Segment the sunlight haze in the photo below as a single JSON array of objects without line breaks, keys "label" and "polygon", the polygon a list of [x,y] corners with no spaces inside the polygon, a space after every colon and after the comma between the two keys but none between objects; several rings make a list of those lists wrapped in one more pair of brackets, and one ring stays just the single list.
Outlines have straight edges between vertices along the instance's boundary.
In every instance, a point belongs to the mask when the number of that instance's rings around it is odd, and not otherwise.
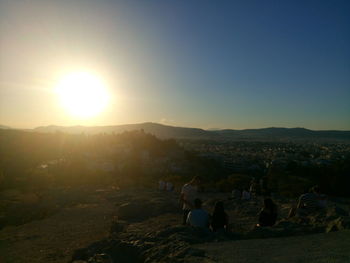
[{"label": "sunlight haze", "polygon": [[73,72],[63,77],[56,85],[55,90],[60,99],[62,105],[70,114],[78,119],[84,119],[92,117],[97,115],[102,112],[107,105],[109,99],[109,95],[105,86],[101,79],[96,76],[86,72]]},{"label": "sunlight haze", "polygon": [[[345,1],[306,1],[300,2],[248,1],[128,1],[65,1],[20,1],[0,0],[0,124],[20,128],[30,128],[45,125],[114,125],[130,123],[155,122],[179,126],[206,128],[224,128],[303,127],[311,129],[350,129],[350,67],[349,3]],[[86,78],[84,87],[73,81],[64,85],[67,90],[58,95],[54,88],[65,75],[83,70],[96,76],[103,84],[104,88],[89,87],[90,81]]]}]

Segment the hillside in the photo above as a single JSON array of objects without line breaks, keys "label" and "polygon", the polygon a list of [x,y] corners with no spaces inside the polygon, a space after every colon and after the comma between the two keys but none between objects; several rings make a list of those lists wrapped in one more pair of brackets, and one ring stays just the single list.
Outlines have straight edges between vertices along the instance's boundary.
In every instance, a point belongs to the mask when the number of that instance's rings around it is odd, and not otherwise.
[{"label": "hillside", "polygon": [[43,126],[35,128],[34,131],[41,132],[57,132],[94,134],[101,133],[119,133],[132,130],[143,130],[160,138],[193,139],[224,140],[248,140],[271,141],[310,141],[310,140],[326,142],[350,142],[350,131],[338,131],[334,130],[324,131],[316,131],[303,128],[269,128],[255,129],[235,130],[231,129],[215,130],[206,130],[197,128],[193,128],[169,126],[156,123],[151,123],[147,123],[109,126]]}]

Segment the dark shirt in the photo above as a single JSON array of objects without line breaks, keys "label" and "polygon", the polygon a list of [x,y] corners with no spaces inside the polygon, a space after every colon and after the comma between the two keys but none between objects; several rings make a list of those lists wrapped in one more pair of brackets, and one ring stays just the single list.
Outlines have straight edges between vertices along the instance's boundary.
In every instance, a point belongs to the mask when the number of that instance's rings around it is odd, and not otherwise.
[{"label": "dark shirt", "polygon": [[220,229],[224,229],[224,227],[228,225],[228,217],[226,213],[225,212],[223,213],[214,213],[212,217],[211,228],[212,226],[213,231],[215,231],[215,232]]},{"label": "dark shirt", "polygon": [[276,223],[277,217],[277,213],[275,212],[271,212],[263,210],[262,210],[259,215],[259,222],[260,226],[272,226]]}]

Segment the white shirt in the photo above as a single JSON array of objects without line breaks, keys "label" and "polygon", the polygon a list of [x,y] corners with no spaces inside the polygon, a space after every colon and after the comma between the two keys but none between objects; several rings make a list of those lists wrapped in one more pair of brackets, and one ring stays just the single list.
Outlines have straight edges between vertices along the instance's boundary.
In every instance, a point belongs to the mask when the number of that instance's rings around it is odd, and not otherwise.
[{"label": "white shirt", "polygon": [[193,209],[188,215],[186,223],[188,224],[195,227],[200,227],[205,228],[209,226],[209,216],[207,212],[205,210],[201,209]]},{"label": "white shirt", "polygon": [[[183,196],[184,200],[190,203],[190,204],[194,205],[194,201],[197,197],[197,187],[193,186],[190,184],[185,184],[182,188],[181,193]],[[183,210],[188,210],[192,209],[192,207],[185,203],[183,205]]]}]

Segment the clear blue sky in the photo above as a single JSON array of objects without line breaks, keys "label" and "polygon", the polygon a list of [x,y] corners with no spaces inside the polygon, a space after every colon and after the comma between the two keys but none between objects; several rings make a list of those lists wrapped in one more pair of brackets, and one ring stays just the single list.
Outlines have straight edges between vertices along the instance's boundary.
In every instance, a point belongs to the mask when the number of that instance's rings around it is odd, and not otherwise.
[{"label": "clear blue sky", "polygon": [[[79,124],[96,125],[106,125],[152,121],[175,125],[208,128],[231,128],[238,129],[276,126],[281,127],[304,127],[312,129],[350,129],[350,1],[214,1],[192,0],[174,1],[159,0],[127,1],[27,1],[23,4],[0,0],[1,43],[0,48],[0,124],[27,127],[52,124],[67,125]],[[48,91],[59,71],[79,67],[91,69],[105,78],[115,101],[99,116],[90,120],[77,120],[61,115],[53,94]]]}]

